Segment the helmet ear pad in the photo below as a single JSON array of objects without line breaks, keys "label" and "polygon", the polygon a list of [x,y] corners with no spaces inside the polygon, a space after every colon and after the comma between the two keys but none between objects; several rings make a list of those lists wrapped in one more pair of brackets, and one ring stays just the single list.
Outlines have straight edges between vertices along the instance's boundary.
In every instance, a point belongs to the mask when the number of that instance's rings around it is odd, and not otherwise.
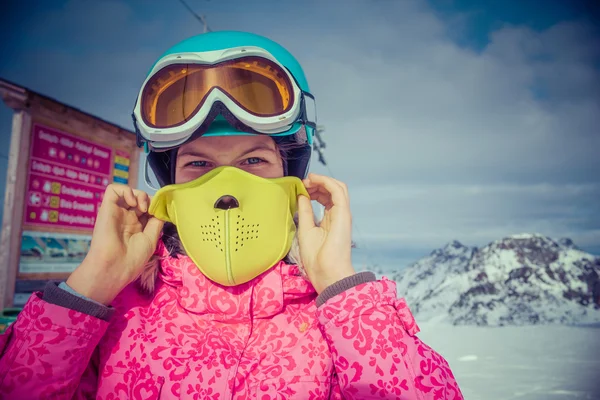
[{"label": "helmet ear pad", "polygon": [[[284,176],[294,176],[302,179],[306,178],[312,154],[312,147],[306,140],[305,128],[303,127],[295,134],[283,136],[274,136],[273,138],[275,142],[280,148],[285,155],[283,164],[284,168]],[[304,140],[298,137],[304,134]]]},{"label": "helmet ear pad", "polygon": [[161,187],[175,183],[175,173],[177,149],[160,152],[152,151],[147,154],[147,161],[155,176],[160,186]]}]

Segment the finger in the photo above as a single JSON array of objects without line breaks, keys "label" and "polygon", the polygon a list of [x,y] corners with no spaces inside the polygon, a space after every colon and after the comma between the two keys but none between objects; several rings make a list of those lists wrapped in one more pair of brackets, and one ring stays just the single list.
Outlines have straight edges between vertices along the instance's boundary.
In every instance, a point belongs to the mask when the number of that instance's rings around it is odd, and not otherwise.
[{"label": "finger", "polygon": [[318,186],[309,186],[311,187],[307,187],[306,189],[308,193],[314,192],[319,190],[320,187]]},{"label": "finger", "polygon": [[348,199],[343,187],[339,184],[332,178],[314,174],[309,174],[309,177],[311,185],[319,186],[324,189],[331,194],[332,201],[336,205],[344,205],[348,204]]},{"label": "finger", "polygon": [[150,217],[147,222],[145,226],[143,231],[151,240],[154,246],[156,246],[161,233],[165,222],[154,217]]},{"label": "finger", "polygon": [[[143,214],[139,216],[138,217],[139,222],[143,225],[141,226],[144,227],[148,224],[147,223],[152,216],[146,213]],[[142,230],[143,232],[143,229]]]},{"label": "finger", "polygon": [[307,192],[310,194],[311,193],[315,193],[319,192],[327,194],[331,194],[330,193],[324,186],[315,186],[308,189],[307,188]]},{"label": "finger", "polygon": [[[320,187],[311,188],[308,192],[312,200],[318,201],[321,205],[331,208],[334,204],[333,200],[332,195],[325,187],[319,186]],[[342,206],[339,203],[338,206]]]},{"label": "finger", "polygon": [[343,182],[334,178],[330,178],[332,179],[343,189],[348,200],[349,200],[349,193],[348,186]]},{"label": "finger", "polygon": [[[318,183],[318,177],[314,181],[315,187],[310,189],[311,199],[315,200],[325,207],[325,211],[320,226],[327,230],[332,229],[337,226],[342,230],[347,230],[349,224],[351,227],[351,216],[348,198],[344,189],[345,184],[335,182],[334,184],[342,194],[345,201],[341,202],[335,202],[334,195],[335,194],[328,191],[325,185]],[[323,177],[327,179],[331,179],[333,178]]]},{"label": "finger", "polygon": [[133,191],[133,189],[127,186],[123,191],[123,198],[128,206],[132,208],[136,208],[138,204],[137,199]]},{"label": "finger", "polygon": [[320,188],[314,188],[307,191],[311,199],[314,199],[315,196],[320,195],[326,195],[330,197],[330,193],[325,190],[326,189],[320,190]]},{"label": "finger", "polygon": [[[317,180],[324,179],[326,179],[338,182],[338,181],[333,178],[332,177],[314,173],[310,172],[307,176],[303,181],[307,181],[305,182],[310,186],[314,186]],[[316,180],[314,179],[312,178],[316,178]]]},{"label": "finger", "polygon": [[298,198],[298,207],[299,231],[305,231],[315,227],[315,223],[313,210],[311,200],[301,194]]},{"label": "finger", "polygon": [[305,186],[312,187],[310,188],[315,187],[315,183],[311,182],[310,177],[322,178],[323,179],[330,180],[334,182],[342,188],[346,194],[347,196],[348,194],[348,189],[347,185],[343,182],[339,180],[332,177],[317,174],[311,173],[308,178],[304,179]]},{"label": "finger", "polygon": [[124,201],[128,207],[137,207],[137,200],[133,192],[132,188],[126,185],[112,184],[107,187],[103,201],[103,202],[109,202],[118,205],[120,201]]},{"label": "finger", "polygon": [[122,194],[123,190],[126,186],[125,185],[117,184],[109,184],[106,188],[105,192],[102,199],[103,204],[105,202],[116,203],[122,198]]},{"label": "finger", "polygon": [[316,201],[327,209],[329,209],[334,206],[334,204],[331,197],[331,194],[325,192],[317,191],[310,195],[311,199]]},{"label": "finger", "polygon": [[133,191],[135,195],[137,200],[138,208],[141,212],[146,213],[148,210],[150,200],[148,194],[143,191],[135,189]]}]

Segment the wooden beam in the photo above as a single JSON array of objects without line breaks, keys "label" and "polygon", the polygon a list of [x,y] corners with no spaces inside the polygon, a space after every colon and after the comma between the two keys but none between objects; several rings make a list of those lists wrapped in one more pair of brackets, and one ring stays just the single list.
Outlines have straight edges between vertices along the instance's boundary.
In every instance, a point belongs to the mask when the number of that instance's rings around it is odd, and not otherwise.
[{"label": "wooden beam", "polygon": [[134,188],[139,189],[139,183],[138,179],[139,173],[139,167],[141,151],[135,144],[129,149],[130,158],[129,175],[129,186]]},{"label": "wooden beam", "polygon": [[12,129],[7,174],[4,205],[4,215],[2,223],[2,231],[0,239],[0,310],[13,304],[16,277],[18,272],[20,253],[22,226],[29,156],[29,149],[31,134],[31,116],[26,110],[15,111],[13,116]]},{"label": "wooden beam", "polygon": [[27,91],[23,88],[19,86],[6,81],[0,79],[0,95],[7,106],[15,110],[19,110],[27,108],[28,99],[28,95]]}]

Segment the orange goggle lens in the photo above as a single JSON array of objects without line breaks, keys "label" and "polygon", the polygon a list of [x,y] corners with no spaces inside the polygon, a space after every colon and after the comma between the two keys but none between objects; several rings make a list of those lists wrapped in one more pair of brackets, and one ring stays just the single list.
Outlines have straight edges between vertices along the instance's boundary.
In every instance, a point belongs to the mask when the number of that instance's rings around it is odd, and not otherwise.
[{"label": "orange goggle lens", "polygon": [[291,109],[294,101],[292,84],[288,76],[279,65],[260,57],[246,57],[211,65],[187,64],[175,64],[167,66],[153,75],[143,89],[141,103],[142,117],[147,125],[157,128],[169,128],[183,124],[199,111],[212,89],[218,88],[239,106],[255,116],[266,117],[280,115]]}]

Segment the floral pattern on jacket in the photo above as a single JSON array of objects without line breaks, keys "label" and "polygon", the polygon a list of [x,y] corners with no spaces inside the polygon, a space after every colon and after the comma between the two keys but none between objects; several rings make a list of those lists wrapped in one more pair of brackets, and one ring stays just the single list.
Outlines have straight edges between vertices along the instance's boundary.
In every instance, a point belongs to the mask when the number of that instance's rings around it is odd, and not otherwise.
[{"label": "floral pattern on jacket", "polygon": [[404,300],[396,297],[395,283],[386,279],[356,286],[330,299],[317,309],[315,288],[300,274],[298,267],[282,262],[252,281],[235,287],[221,286],[204,277],[188,257],[169,258],[161,244],[157,251],[164,256],[155,292],[152,296],[143,295],[131,284],[112,303],[116,310],[111,323],[43,301],[40,293],[33,294],[17,320],[0,339],[0,399],[9,399],[241,399],[462,399],[461,393],[447,362],[417,337],[418,327]]}]

